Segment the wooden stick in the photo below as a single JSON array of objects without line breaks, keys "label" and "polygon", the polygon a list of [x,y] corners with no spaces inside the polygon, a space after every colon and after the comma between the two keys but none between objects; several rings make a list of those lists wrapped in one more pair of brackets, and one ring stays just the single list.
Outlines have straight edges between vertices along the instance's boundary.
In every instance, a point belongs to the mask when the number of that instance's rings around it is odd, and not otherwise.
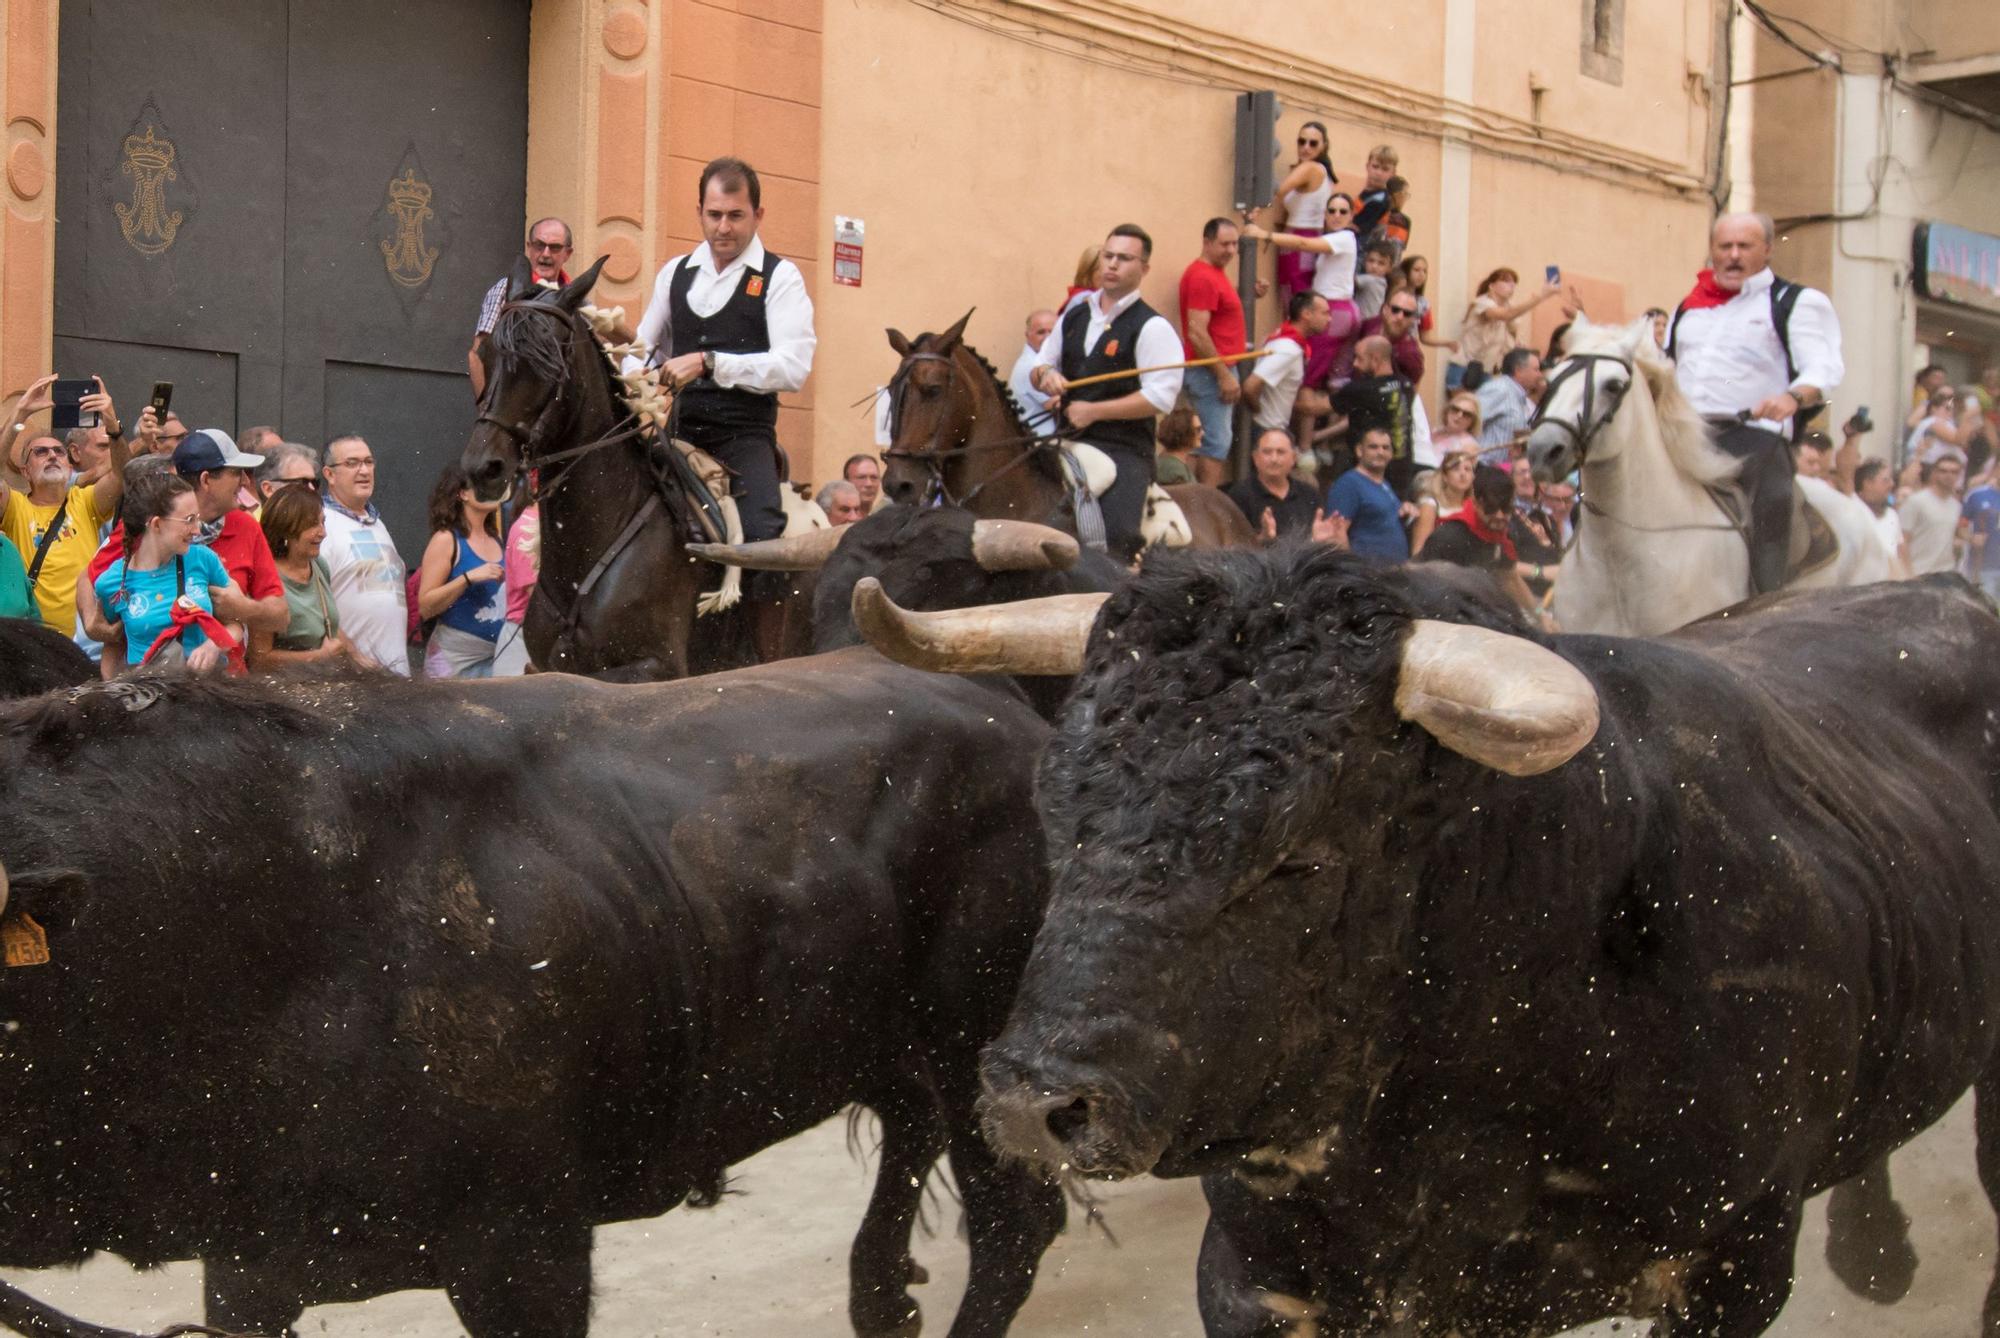
[{"label": "wooden stick", "polygon": [[1137,376],[1151,372],[1234,363],[1259,358],[1268,351],[1265,347],[1233,355],[1225,355],[1182,362],[1103,373],[1066,382],[1066,389],[1100,383],[1120,378]]}]

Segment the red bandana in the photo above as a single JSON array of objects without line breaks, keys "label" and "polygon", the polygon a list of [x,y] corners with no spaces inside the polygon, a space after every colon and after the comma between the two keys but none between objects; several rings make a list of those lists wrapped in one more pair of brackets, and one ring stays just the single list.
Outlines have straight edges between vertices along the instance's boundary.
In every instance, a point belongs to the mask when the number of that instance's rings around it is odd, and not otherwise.
[{"label": "red bandana", "polygon": [[1289,321],[1285,321],[1267,338],[1267,346],[1281,340],[1288,339],[1298,344],[1301,349],[1309,351],[1310,347],[1306,338]]},{"label": "red bandana", "polygon": [[243,650],[223,624],[211,614],[184,596],[176,600],[171,613],[171,621],[145,653],[141,664],[148,662],[167,644],[177,639],[190,624],[199,625],[209,638],[227,653],[230,673],[241,674],[246,672]]},{"label": "red bandana", "polygon": [[1509,561],[1519,561],[1514,544],[1504,531],[1494,531],[1486,526],[1473,498],[1468,497],[1460,511],[1453,517],[1465,525],[1482,542],[1498,545]]},{"label": "red bandana", "polygon": [[1704,269],[1699,272],[1695,285],[1681,305],[1684,310],[1699,310],[1723,305],[1740,295],[1740,290],[1725,289],[1716,283],[1712,269]]}]

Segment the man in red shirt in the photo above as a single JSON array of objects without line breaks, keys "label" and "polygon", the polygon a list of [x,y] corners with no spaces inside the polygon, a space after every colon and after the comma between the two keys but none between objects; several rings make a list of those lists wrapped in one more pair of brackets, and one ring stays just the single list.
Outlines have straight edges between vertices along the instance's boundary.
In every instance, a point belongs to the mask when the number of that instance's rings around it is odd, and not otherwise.
[{"label": "man in red shirt", "polygon": [[[238,494],[262,457],[241,452],[227,432],[214,428],[191,432],[172,454],[172,468],[194,487],[199,526],[192,541],[210,547],[246,598],[242,602],[217,600],[215,611],[242,641],[244,628],[282,633],[290,621],[287,601],[271,550],[260,526],[238,506]],[[91,581],[124,553],[122,525],[113,527],[108,539],[90,563],[85,580]],[[116,647],[107,645],[106,659],[110,660]],[[104,629],[91,625],[93,636]]]},{"label": "man in red shirt", "polygon": [[[1225,268],[1237,258],[1240,229],[1227,218],[1215,217],[1204,225],[1201,256],[1188,265],[1179,283],[1183,352],[1188,360],[1240,354],[1246,350],[1246,322],[1235,284]],[[1193,454],[1197,481],[1212,486],[1223,484],[1234,434],[1234,406],[1240,398],[1240,382],[1231,364],[1187,368],[1182,385],[1203,426],[1203,435]]]}]

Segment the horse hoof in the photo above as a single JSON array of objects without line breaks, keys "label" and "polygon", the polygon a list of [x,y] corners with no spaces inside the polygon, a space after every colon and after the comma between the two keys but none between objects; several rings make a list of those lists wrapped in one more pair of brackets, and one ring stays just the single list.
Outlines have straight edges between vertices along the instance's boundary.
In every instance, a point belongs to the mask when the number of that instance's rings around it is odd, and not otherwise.
[{"label": "horse hoof", "polygon": [[1829,1201],[1826,1260],[1835,1277],[1853,1293],[1882,1306],[1902,1301],[1912,1287],[1919,1259],[1908,1237],[1909,1218],[1892,1200],[1886,1212],[1843,1212],[1838,1197]]}]

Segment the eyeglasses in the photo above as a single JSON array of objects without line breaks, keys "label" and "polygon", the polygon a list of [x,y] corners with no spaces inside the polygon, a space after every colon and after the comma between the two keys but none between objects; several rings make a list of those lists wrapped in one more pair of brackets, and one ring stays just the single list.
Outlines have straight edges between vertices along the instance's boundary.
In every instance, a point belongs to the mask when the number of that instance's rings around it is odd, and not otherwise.
[{"label": "eyeglasses", "polygon": [[317,477],[309,476],[279,479],[274,481],[279,489],[296,486],[303,487],[315,493],[320,490],[321,482]]},{"label": "eyeglasses", "polygon": [[1322,146],[1320,141],[1316,139],[1305,137],[1300,137],[1297,141],[1298,146],[1313,148],[1318,148]]},{"label": "eyeglasses", "polygon": [[332,469],[374,469],[376,462],[372,457],[361,457],[350,460],[330,463],[325,468]]},{"label": "eyeglasses", "polygon": [[1142,257],[1137,253],[1119,253],[1104,251],[1100,257],[1102,262],[1108,264],[1114,263],[1127,264],[1134,264],[1141,263]]},{"label": "eyeglasses", "polygon": [[159,517],[164,524],[177,525],[191,529],[199,526],[201,520],[197,512],[184,517],[171,515]]},{"label": "eyeglasses", "polygon": [[1350,207],[1344,206],[1328,206],[1325,212],[1331,215],[1337,215],[1344,216],[1351,213]]},{"label": "eyeglasses", "polygon": [[569,243],[558,243],[538,241],[530,241],[527,245],[527,250],[533,252],[542,251],[557,253],[569,250],[571,247]]},{"label": "eyeglasses", "polygon": [[66,448],[60,446],[33,447],[26,453],[30,460],[44,456],[52,458],[60,458],[66,455]]}]

